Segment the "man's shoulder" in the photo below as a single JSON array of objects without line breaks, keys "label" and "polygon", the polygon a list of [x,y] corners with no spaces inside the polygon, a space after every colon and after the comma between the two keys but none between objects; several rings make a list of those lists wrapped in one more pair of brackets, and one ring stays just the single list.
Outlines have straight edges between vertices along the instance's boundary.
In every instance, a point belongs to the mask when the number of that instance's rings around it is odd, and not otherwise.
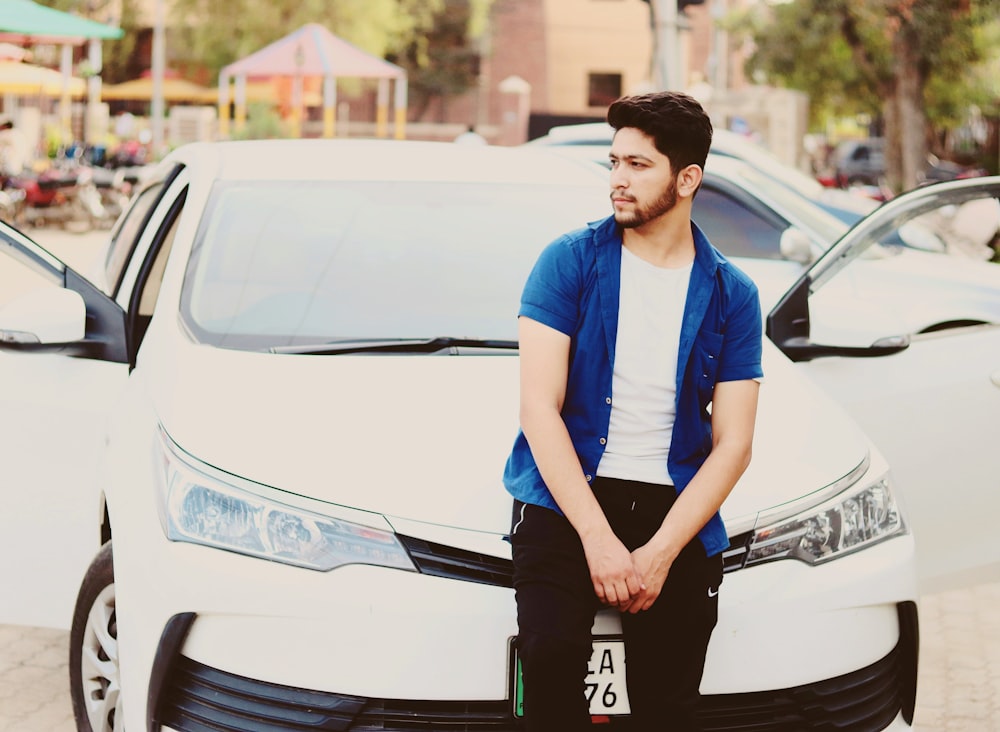
[{"label": "man's shoulder", "polygon": [[720,259],[719,268],[720,275],[732,286],[756,292],[757,286],[747,273],[729,259],[719,251],[718,255]]},{"label": "man's shoulder", "polygon": [[566,253],[571,253],[579,257],[595,257],[596,247],[615,240],[616,229],[613,217],[590,222],[585,225],[567,232],[549,244],[550,249],[561,250]]},{"label": "man's shoulder", "polygon": [[709,264],[710,269],[714,270],[723,283],[729,287],[752,292],[756,292],[756,285],[746,273],[717,248],[713,245],[696,224],[692,223],[695,234],[696,247],[700,258],[704,258]]}]

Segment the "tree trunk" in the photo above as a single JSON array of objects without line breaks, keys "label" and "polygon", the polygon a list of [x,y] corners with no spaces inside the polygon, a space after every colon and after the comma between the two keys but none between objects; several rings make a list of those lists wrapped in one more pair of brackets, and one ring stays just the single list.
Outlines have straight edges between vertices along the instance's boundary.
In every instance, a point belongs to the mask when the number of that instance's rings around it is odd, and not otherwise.
[{"label": "tree trunk", "polygon": [[927,152],[927,120],[924,108],[923,90],[926,82],[913,28],[908,24],[904,24],[893,40],[897,97],[896,104],[898,113],[900,173],[901,190],[908,190],[917,186],[921,181],[926,164]]},{"label": "tree trunk", "polygon": [[903,168],[902,157],[900,108],[898,83],[895,83],[886,95],[883,105],[884,131],[884,140],[885,183],[893,193],[897,193],[904,190],[903,181]]}]

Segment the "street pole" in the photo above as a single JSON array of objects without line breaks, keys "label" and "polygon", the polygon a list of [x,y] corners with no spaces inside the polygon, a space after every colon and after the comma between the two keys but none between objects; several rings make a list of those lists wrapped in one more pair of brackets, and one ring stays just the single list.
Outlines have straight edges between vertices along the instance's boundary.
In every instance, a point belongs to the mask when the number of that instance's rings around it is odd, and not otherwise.
[{"label": "street pole", "polygon": [[681,89],[679,35],[677,0],[653,0],[654,26],[654,52],[656,56],[655,70],[656,74],[654,81],[657,87],[662,90],[677,90]]},{"label": "street pole", "polygon": [[154,22],[152,44],[151,73],[152,78],[151,117],[151,133],[152,157],[157,160],[164,154],[164,106],[165,48],[165,0],[156,0],[154,11]]}]

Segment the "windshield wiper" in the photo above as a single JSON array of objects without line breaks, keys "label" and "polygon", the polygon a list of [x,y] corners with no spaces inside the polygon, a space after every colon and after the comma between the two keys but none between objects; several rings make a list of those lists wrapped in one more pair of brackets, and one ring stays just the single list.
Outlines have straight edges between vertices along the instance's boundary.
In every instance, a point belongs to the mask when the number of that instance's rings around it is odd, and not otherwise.
[{"label": "windshield wiper", "polygon": [[267,350],[273,354],[329,355],[376,352],[397,353],[434,353],[447,349],[456,354],[455,348],[473,348],[514,350],[518,349],[518,341],[510,340],[481,339],[462,337],[437,337],[425,339],[351,339],[335,340],[319,344],[313,344],[282,346],[273,346]]}]

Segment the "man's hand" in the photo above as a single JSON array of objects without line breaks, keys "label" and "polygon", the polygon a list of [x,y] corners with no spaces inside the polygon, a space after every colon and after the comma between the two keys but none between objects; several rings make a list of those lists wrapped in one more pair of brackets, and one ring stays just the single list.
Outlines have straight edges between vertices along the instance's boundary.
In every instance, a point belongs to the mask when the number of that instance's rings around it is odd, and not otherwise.
[{"label": "man's hand", "polygon": [[596,596],[602,603],[624,610],[628,608],[645,587],[642,576],[637,570],[632,556],[624,545],[612,532],[608,531],[582,540]]},{"label": "man's hand", "polygon": [[635,596],[627,607],[620,609],[634,614],[649,609],[659,596],[661,592],[673,562],[666,553],[653,547],[648,543],[634,550],[631,555],[633,564],[641,575],[644,582],[642,591]]}]

